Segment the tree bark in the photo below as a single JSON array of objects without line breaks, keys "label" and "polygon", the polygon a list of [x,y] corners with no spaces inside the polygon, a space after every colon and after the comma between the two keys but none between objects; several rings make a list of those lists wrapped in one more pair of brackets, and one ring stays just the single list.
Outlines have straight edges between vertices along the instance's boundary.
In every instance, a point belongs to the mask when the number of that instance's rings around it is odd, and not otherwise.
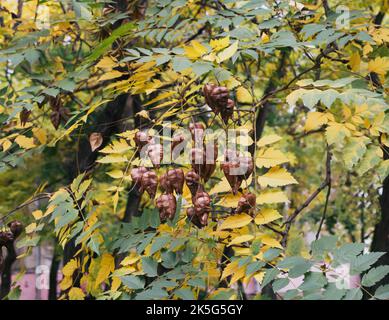
[{"label": "tree bark", "polygon": [[51,263],[49,277],[49,287],[48,300],[57,300],[57,277],[60,264],[60,258],[57,253],[55,248],[54,247],[52,261]]},{"label": "tree bark", "polygon": [[5,298],[7,296],[11,289],[12,278],[12,266],[13,264],[16,260],[16,253],[13,241],[12,243],[6,246],[7,250],[7,254],[4,263],[4,267],[3,271],[1,275],[1,283],[0,296],[0,300]]}]

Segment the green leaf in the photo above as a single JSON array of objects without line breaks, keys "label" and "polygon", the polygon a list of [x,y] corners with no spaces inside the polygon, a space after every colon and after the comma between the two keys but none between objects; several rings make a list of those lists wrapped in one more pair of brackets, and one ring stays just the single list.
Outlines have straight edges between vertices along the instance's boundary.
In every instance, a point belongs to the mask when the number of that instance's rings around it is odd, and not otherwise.
[{"label": "green leaf", "polygon": [[265,266],[265,262],[259,261],[255,261],[257,262],[253,262],[248,265],[247,264],[246,271],[246,276],[248,276],[254,273],[259,270],[263,267]]},{"label": "green leaf", "polygon": [[267,271],[266,271],[262,282],[261,285],[263,287],[270,283],[271,281],[275,279],[280,272],[277,268],[270,268],[272,269],[267,269]]},{"label": "green leaf", "polygon": [[363,294],[361,289],[359,288],[353,288],[349,290],[348,289],[346,296],[342,299],[345,300],[361,300],[363,298]]},{"label": "green leaf", "polygon": [[168,235],[163,235],[165,236],[161,236],[155,239],[151,247],[150,251],[150,255],[154,255],[153,254],[161,249],[170,241],[171,237]]},{"label": "green leaf", "polygon": [[167,292],[161,288],[156,287],[144,291],[138,294],[135,298],[135,300],[144,300],[161,299],[165,298],[169,296]]},{"label": "green leaf", "polygon": [[311,247],[313,256],[321,256],[325,253],[330,251],[335,248],[337,240],[337,236],[324,236],[319,239],[312,242]]},{"label": "green leaf", "polygon": [[158,275],[157,268],[158,270],[158,263],[151,257],[142,257],[142,269],[146,274],[147,275],[151,277],[154,277]]},{"label": "green leaf", "polygon": [[381,286],[375,291],[374,297],[381,300],[385,300],[389,299],[389,284]]},{"label": "green leaf", "polygon": [[304,277],[304,281],[299,287],[300,290],[307,291],[311,291],[320,289],[324,287],[327,283],[328,282],[326,278],[322,273],[318,272],[312,272],[310,273]]},{"label": "green leaf", "polygon": [[187,288],[181,288],[183,289],[179,289],[175,291],[174,290],[174,294],[178,297],[183,300],[195,300],[195,298],[191,289]]},{"label": "green leaf", "polygon": [[58,81],[56,84],[57,87],[63,89],[63,90],[73,92],[76,86],[76,85],[72,80],[68,79],[65,79]]},{"label": "green leaf", "polygon": [[145,285],[145,280],[142,278],[138,276],[128,275],[124,276],[122,276],[121,279],[122,283],[128,288],[131,289],[143,289]]},{"label": "green leaf", "polygon": [[370,253],[358,256],[355,258],[351,260],[350,272],[352,275],[361,273],[366,270],[370,268],[370,266],[376,262],[379,258],[385,254],[384,252],[372,252]]},{"label": "green leaf", "polygon": [[389,272],[389,266],[378,266],[378,267],[370,269],[363,277],[361,283],[364,286],[369,287],[374,285],[379,281],[385,277]]},{"label": "green leaf", "polygon": [[326,288],[323,297],[324,300],[341,300],[346,293],[348,291],[345,289],[339,289],[337,288],[335,283],[330,283]]},{"label": "green leaf", "polygon": [[274,291],[276,292],[282,289],[289,284],[289,279],[287,278],[281,278],[283,279],[278,279],[273,282],[272,285]]}]

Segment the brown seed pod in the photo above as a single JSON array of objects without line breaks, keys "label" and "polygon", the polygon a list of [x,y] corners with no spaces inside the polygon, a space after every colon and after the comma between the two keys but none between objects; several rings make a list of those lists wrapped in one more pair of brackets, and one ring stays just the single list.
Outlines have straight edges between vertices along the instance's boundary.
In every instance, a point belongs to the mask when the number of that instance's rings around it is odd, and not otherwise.
[{"label": "brown seed pod", "polygon": [[168,193],[169,194],[173,193],[173,187],[170,180],[169,179],[167,173],[163,173],[159,178],[159,184],[164,192]]},{"label": "brown seed pod", "polygon": [[203,123],[199,122],[195,122],[197,123],[190,123],[189,125],[189,129],[191,133],[192,139],[195,145],[198,146],[202,146],[204,138],[204,132],[205,128]]},{"label": "brown seed pod", "polygon": [[181,143],[185,140],[185,136],[183,135],[176,135],[178,136],[174,136],[172,139],[171,148],[172,146],[172,154],[174,150],[180,143]]},{"label": "brown seed pod", "polygon": [[148,170],[147,168],[142,166],[142,167],[133,168],[130,172],[133,183],[139,187],[141,186],[141,181],[143,174],[147,172]]},{"label": "brown seed pod", "polygon": [[227,88],[225,87],[219,86],[212,84],[206,84],[203,88],[203,92],[207,105],[212,109],[215,114],[217,114],[220,112],[226,107],[228,99],[229,92]]},{"label": "brown seed pod", "polygon": [[205,145],[205,163],[201,177],[203,178],[204,182],[207,182],[214,172],[216,168],[216,162],[218,155],[218,148],[216,143],[212,143],[210,142]]},{"label": "brown seed pod", "polygon": [[227,126],[229,119],[231,119],[232,118],[235,104],[233,100],[229,99],[228,99],[226,104],[224,108],[221,111],[221,115],[222,119]]},{"label": "brown seed pod", "polygon": [[192,148],[191,151],[191,164],[194,171],[201,176],[204,175],[205,167],[205,153],[203,149],[201,148]]},{"label": "brown seed pod", "polygon": [[146,132],[142,131],[138,131],[134,136],[134,141],[139,150],[141,149],[151,141],[151,138]]},{"label": "brown seed pod", "polygon": [[192,202],[194,206],[195,211],[197,215],[201,215],[204,213],[209,213],[210,211],[210,205],[211,201],[210,197],[208,193],[204,191],[198,191],[192,199]]},{"label": "brown seed pod", "polygon": [[12,222],[8,223],[8,227],[9,227],[11,232],[12,232],[14,239],[18,238],[23,231],[23,225],[20,221],[14,220],[16,221],[10,221]]},{"label": "brown seed pod", "polygon": [[240,214],[238,213],[249,212],[255,210],[256,202],[256,198],[255,194],[251,193],[249,193],[242,195],[242,196],[239,200],[238,205],[236,209],[235,213]]},{"label": "brown seed pod", "polygon": [[220,165],[231,187],[234,194],[236,194],[243,180],[248,178],[251,174],[253,170],[253,161],[251,157],[246,157],[238,156],[237,153],[231,150],[226,150],[225,157],[225,161]]},{"label": "brown seed pod", "polygon": [[174,218],[177,204],[176,203],[176,199],[174,195],[172,194],[161,194],[156,200],[156,205],[159,211],[160,216],[160,220],[163,221],[167,219],[167,218],[172,219]]},{"label": "brown seed pod", "polygon": [[[196,215],[194,207],[190,207],[188,208],[187,209],[187,219],[192,223],[199,228],[202,228],[207,224],[203,225],[202,222],[204,222],[204,219],[201,219],[201,222],[199,216]],[[208,218],[208,217],[209,216],[205,217]]]},{"label": "brown seed pod", "polygon": [[27,122],[31,114],[31,110],[26,110],[28,109],[23,108],[19,115],[20,121],[22,126],[24,126]]},{"label": "brown seed pod", "polygon": [[200,187],[200,176],[194,171],[190,171],[186,173],[185,178],[186,183],[192,195],[192,197],[196,194]]},{"label": "brown seed pod", "polygon": [[160,144],[152,144],[147,147],[147,154],[149,157],[154,167],[159,168],[162,161],[163,155],[163,146]]},{"label": "brown seed pod", "polygon": [[174,190],[177,194],[182,194],[183,190],[184,182],[184,173],[182,169],[172,169],[167,172],[167,177]]},{"label": "brown seed pod", "polygon": [[142,193],[146,191],[152,199],[155,197],[157,189],[158,183],[158,178],[155,172],[153,171],[147,171],[142,175],[140,187],[139,191]]}]

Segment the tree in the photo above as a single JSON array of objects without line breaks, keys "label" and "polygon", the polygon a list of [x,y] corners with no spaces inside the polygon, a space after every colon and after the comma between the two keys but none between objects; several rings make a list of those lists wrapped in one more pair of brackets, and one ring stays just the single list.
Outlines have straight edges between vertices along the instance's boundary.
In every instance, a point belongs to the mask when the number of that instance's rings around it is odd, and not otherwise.
[{"label": "tree", "polygon": [[[60,299],[155,299],[166,298],[189,299],[248,298],[245,285],[256,280],[264,289],[253,298],[301,299],[388,299],[387,255],[388,141],[387,85],[389,29],[385,26],[387,3],[351,1],[340,7],[334,1],[308,1],[304,4],[292,1],[118,1],[20,1],[4,1],[1,7],[0,96],[0,120],[4,124],[0,134],[0,179],[10,181],[1,187],[7,201],[1,203],[3,231],[0,236],[6,259],[14,260],[6,235],[8,222],[17,217],[26,225],[24,236],[15,244],[27,254],[45,238],[56,246],[52,269],[50,298],[55,298],[58,261],[63,258]],[[344,285],[345,277],[335,273],[346,264],[348,274],[361,275],[361,284],[354,289]],[[3,296],[16,297],[17,285],[10,282],[12,263],[8,262]],[[304,280],[295,288],[290,288],[300,276]],[[364,250],[372,239],[372,250]]]}]

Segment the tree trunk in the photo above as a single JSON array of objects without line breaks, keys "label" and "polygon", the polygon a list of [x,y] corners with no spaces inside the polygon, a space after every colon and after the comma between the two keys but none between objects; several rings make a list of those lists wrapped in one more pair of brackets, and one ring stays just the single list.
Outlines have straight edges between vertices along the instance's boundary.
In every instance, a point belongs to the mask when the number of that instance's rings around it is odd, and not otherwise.
[{"label": "tree trunk", "polygon": [[16,252],[14,247],[14,243],[12,242],[11,244],[6,246],[7,250],[7,254],[4,263],[4,267],[3,272],[1,275],[1,283],[0,296],[0,300],[5,298],[7,296],[11,289],[11,285],[12,281],[11,279],[12,275],[12,266],[13,264],[16,260]]},{"label": "tree trunk", "polygon": [[54,247],[53,254],[50,270],[49,279],[49,287],[48,300],[57,300],[57,277],[60,264],[60,259],[57,253],[55,248]]}]

